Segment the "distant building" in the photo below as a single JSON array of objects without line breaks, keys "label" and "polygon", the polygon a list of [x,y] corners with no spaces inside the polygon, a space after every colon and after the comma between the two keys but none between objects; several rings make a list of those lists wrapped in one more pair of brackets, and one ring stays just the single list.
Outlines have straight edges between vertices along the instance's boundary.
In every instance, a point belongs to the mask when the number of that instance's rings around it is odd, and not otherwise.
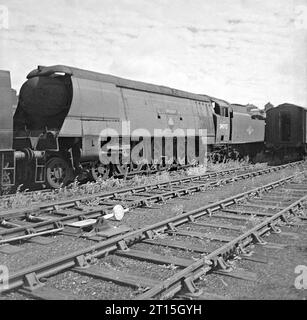
[{"label": "distant building", "polygon": [[264,106],[264,108],[265,112],[274,107],[274,105],[269,102]]}]

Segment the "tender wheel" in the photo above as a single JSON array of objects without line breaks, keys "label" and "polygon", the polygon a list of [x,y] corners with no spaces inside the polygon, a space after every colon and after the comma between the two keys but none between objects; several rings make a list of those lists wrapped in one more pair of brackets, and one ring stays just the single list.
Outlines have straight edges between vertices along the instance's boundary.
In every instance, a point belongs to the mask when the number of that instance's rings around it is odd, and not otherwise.
[{"label": "tender wheel", "polygon": [[95,165],[91,167],[90,172],[92,179],[96,181],[100,179],[107,179],[109,176],[110,170],[109,166],[106,166],[100,163],[96,163]]},{"label": "tender wheel", "polygon": [[49,160],[46,165],[46,179],[47,187],[52,188],[59,188],[63,185],[66,185],[73,180],[74,176],[73,175],[73,170],[64,159],[57,157],[56,157]]}]

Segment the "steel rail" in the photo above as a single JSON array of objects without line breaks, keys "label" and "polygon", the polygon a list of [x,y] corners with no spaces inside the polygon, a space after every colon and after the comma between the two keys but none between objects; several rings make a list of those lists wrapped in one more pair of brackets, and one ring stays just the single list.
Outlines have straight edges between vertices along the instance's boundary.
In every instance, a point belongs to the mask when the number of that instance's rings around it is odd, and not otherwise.
[{"label": "steel rail", "polygon": [[111,192],[97,193],[97,194],[80,197],[76,197],[69,199],[58,201],[49,202],[45,204],[38,205],[24,209],[25,208],[16,209],[12,209],[6,210],[0,214],[0,220],[11,218],[16,218],[25,216],[29,214],[34,214],[38,212],[44,211],[46,212],[59,209],[70,208],[83,201],[100,198],[105,200],[109,200],[118,196],[123,195],[130,194],[134,195],[138,192],[158,190],[162,189],[164,187],[171,187],[180,184],[202,180],[204,178],[209,178],[222,175],[221,176],[241,170],[242,169],[230,169],[219,172],[209,173],[201,175],[182,178],[176,179],[171,180],[167,182],[161,182],[123,189]]},{"label": "steel rail", "polygon": [[[136,297],[136,300],[141,300],[153,298],[158,295],[171,288],[171,295],[174,295],[182,289],[184,285],[184,281],[189,277],[193,282],[203,275],[213,270],[217,266],[218,258],[225,259],[225,256],[240,252],[245,247],[252,243],[262,242],[261,241],[260,237],[268,231],[274,231],[277,224],[281,221],[285,221],[285,215],[290,212],[292,212],[297,208],[301,208],[304,201],[307,201],[307,194],[290,205],[276,213],[271,217],[265,219],[265,220],[243,234],[237,237],[194,263],[180,271],[173,276],[164,281],[140,295]],[[205,265],[207,267],[203,269]]]},{"label": "steel rail", "polygon": [[185,165],[179,166],[163,167],[155,169],[147,170],[146,169],[135,171],[131,171],[126,174],[120,173],[115,173],[114,176],[116,178],[120,177],[131,178],[135,176],[135,175],[146,174],[151,174],[159,172],[169,171],[173,169],[178,170],[182,170],[196,166],[191,164],[187,164]]},{"label": "steel rail", "polygon": [[[201,175],[197,175],[189,177],[175,179],[165,182],[161,182],[128,188],[118,190],[110,192],[105,192],[79,197],[74,197],[71,199],[50,202],[23,209],[25,208],[17,209],[10,209],[0,213],[0,219],[4,219],[12,217],[16,218],[25,216],[29,214],[34,214],[42,211],[47,212],[59,209],[69,208],[73,207],[77,205],[83,201],[87,201],[99,198],[107,200],[114,198],[120,195],[131,194],[135,194],[139,192],[158,190],[164,187],[169,187],[174,186],[178,184],[190,183],[201,180],[204,178],[209,178],[234,173],[238,171],[242,170],[242,168],[231,169],[225,170],[218,172],[206,173]],[[276,166],[256,171],[252,171],[251,174],[258,175],[256,174],[268,173],[284,169],[288,167],[293,167],[304,163],[304,161],[299,161],[279,166]],[[247,170],[247,168],[243,168],[243,170]]]},{"label": "steel rail", "polygon": [[[205,173],[201,175],[196,175],[189,177],[175,179],[165,182],[161,182],[128,188],[118,190],[110,192],[102,192],[91,195],[82,196],[78,197],[74,197],[71,199],[52,201],[44,204],[36,205],[32,207],[24,209],[9,209],[4,211],[0,215],[0,219],[13,214],[13,212],[17,214],[13,217],[20,217],[31,212],[41,210],[50,211],[54,210],[58,207],[67,208],[74,206],[78,202],[86,201],[97,198],[103,198],[108,199],[113,198],[119,195],[134,192],[139,192],[162,188],[164,186],[174,185],[180,183],[192,182],[198,180],[205,178],[209,178],[218,176],[222,176],[228,174],[242,170],[240,167],[235,169],[229,169],[218,172]],[[293,165],[300,164],[300,162],[292,163]],[[242,168],[245,170],[248,168]]]},{"label": "steel rail", "polygon": [[[97,218],[104,215],[109,209],[102,207],[103,208],[85,211],[59,218],[50,219],[27,226],[20,226],[0,231],[0,245],[14,241],[33,238],[41,234],[40,232],[46,231],[46,234],[50,233],[50,234],[62,231],[64,227],[63,223],[67,223],[80,220],[79,218],[85,219],[86,218]],[[150,203],[156,203],[160,201],[163,201],[191,193],[202,191],[205,187],[207,188],[236,181],[266,173],[268,172],[267,167],[266,169],[244,173],[240,175],[210,182],[204,182],[203,184],[195,186],[187,186],[184,188],[179,189],[141,198],[129,203],[127,208],[132,209],[143,206],[150,206]],[[3,238],[5,237],[9,237],[10,235],[15,237],[11,238]],[[272,170],[277,170],[275,166]],[[0,219],[3,218],[0,214]],[[35,219],[37,216],[33,216]]]},{"label": "steel rail", "polygon": [[[147,174],[147,175],[152,174],[159,172],[169,171],[169,168],[161,167],[163,168],[151,170],[144,170],[134,171],[130,172],[126,175],[118,173],[113,175],[114,178],[119,178],[123,177],[128,178],[132,178],[136,175]],[[38,193],[52,193],[52,192],[57,189],[37,189],[39,190],[24,191],[20,193],[24,196],[30,196],[34,195]],[[9,199],[15,196],[17,194],[12,192],[7,194],[0,195],[0,201],[4,201]],[[173,168],[178,171],[188,169],[186,168],[194,167],[194,165],[190,165],[188,164],[178,167],[174,167],[170,168],[173,169]]]},{"label": "steel rail", "polygon": [[[34,275],[38,280],[55,274],[77,266],[85,266],[94,259],[114,251],[123,246],[133,244],[131,243],[139,242],[145,239],[152,238],[154,232],[163,232],[174,227],[185,223],[191,221],[191,219],[205,215],[210,215],[215,211],[222,209],[239,202],[251,196],[258,195],[262,192],[266,192],[284,184],[294,179],[299,174],[295,174],[260,187],[255,188],[209,205],[196,209],[143,228],[100,242],[94,245],[51,260],[22,270],[10,275],[8,282],[9,284],[7,291],[22,287],[25,283],[27,276]],[[235,243],[233,240],[229,245],[225,245],[220,249],[209,256],[210,260],[216,254],[222,254],[227,251],[229,247]],[[194,264],[187,270],[192,271],[201,268],[204,264],[205,259],[201,259],[201,261]],[[182,277],[186,277],[186,273],[180,272],[181,279],[171,279],[171,281],[180,282]],[[160,292],[161,288],[154,288],[148,291],[150,293]],[[237,242],[241,242],[246,236],[245,235],[237,239]],[[278,217],[282,217],[282,213],[278,213]],[[285,213],[285,209],[281,211]],[[263,223],[260,225],[262,229]],[[259,230],[254,228],[251,230]]]},{"label": "steel rail", "polygon": [[[31,196],[40,193],[48,193],[53,191],[50,189],[42,189],[40,190],[27,191],[19,192],[19,193],[24,196]],[[16,193],[10,193],[8,194],[0,195],[0,201],[5,201],[16,196]]]}]

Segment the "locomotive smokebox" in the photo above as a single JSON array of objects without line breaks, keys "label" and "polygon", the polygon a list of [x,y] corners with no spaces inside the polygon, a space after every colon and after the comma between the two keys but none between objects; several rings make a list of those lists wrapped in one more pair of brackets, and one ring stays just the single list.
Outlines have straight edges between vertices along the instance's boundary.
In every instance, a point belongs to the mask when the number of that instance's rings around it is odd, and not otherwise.
[{"label": "locomotive smokebox", "polygon": [[53,130],[57,130],[61,125],[69,109],[72,95],[70,78],[65,76],[56,76],[52,77],[42,76],[36,76],[26,81],[21,88],[19,98],[19,103],[15,114],[14,123],[16,127],[16,130],[23,128],[26,126],[27,130],[33,131],[46,129]]},{"label": "locomotive smokebox", "polygon": [[22,87],[20,93],[20,102],[23,110],[29,114],[33,114],[45,117],[53,116],[63,111],[63,109],[67,108],[69,101],[69,94],[64,82],[62,78],[38,77],[34,77],[25,82]]}]

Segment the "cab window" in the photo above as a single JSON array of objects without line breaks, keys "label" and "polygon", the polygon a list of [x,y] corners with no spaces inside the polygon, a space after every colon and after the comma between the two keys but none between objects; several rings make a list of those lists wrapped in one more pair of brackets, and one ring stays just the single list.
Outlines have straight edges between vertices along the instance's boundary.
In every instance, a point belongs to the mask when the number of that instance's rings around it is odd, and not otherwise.
[{"label": "cab window", "polygon": [[214,111],[217,115],[221,115],[221,110],[220,106],[216,103],[214,101]]},{"label": "cab window", "polygon": [[221,107],[218,103],[214,102],[214,112],[218,115],[225,117],[229,117],[229,111],[227,107]]}]

